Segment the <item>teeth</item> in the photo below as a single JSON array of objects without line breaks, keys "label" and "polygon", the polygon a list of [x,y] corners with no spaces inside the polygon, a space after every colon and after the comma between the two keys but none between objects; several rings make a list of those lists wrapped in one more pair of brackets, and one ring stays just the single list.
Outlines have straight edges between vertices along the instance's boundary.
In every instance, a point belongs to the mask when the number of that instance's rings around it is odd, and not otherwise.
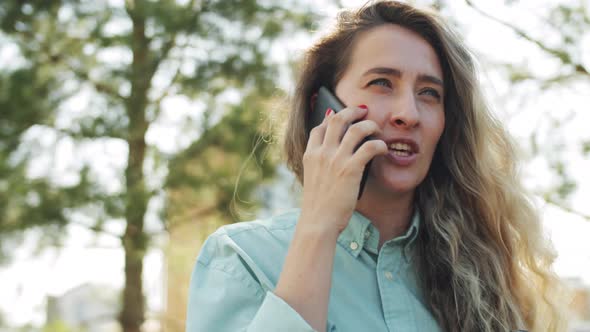
[{"label": "teeth", "polygon": [[393,153],[395,156],[408,156],[411,154],[407,151],[402,151],[394,150]]},{"label": "teeth", "polygon": [[412,150],[408,144],[404,143],[394,143],[390,145],[390,148],[395,150],[399,150],[410,151]]}]

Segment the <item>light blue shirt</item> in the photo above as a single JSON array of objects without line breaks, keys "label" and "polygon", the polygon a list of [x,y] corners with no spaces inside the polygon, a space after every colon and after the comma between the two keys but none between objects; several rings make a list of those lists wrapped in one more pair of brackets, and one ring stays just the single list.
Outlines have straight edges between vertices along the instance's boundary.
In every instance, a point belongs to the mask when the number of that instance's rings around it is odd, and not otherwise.
[{"label": "light blue shirt", "polygon": [[[267,219],[223,226],[207,239],[199,255],[193,273],[190,288],[186,332],[234,331],[313,331],[310,325],[292,308],[284,301],[273,293],[278,280],[300,211],[296,210]],[[419,230],[420,220],[418,214],[414,215],[410,226],[405,234],[387,242],[378,250],[379,233],[367,218],[355,211],[348,226],[339,236],[334,261],[328,313],[327,332],[362,331],[428,332],[441,330],[424,303],[421,291],[417,285],[415,273],[412,267],[412,249]]]}]

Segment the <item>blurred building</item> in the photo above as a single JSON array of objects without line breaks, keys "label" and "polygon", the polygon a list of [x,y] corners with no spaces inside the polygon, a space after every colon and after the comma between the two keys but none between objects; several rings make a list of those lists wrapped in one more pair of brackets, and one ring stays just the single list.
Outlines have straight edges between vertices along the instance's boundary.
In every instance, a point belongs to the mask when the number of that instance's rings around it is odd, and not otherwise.
[{"label": "blurred building", "polygon": [[[59,296],[50,296],[47,300],[47,315],[45,331],[65,331],[102,332],[121,332],[122,329],[118,321],[118,316],[121,309],[120,294],[120,290],[114,288],[109,286],[85,283],[66,292]],[[162,329],[159,315],[154,314],[148,310],[146,313],[146,318],[142,328],[142,332],[160,332]]]},{"label": "blurred building", "polygon": [[107,286],[86,283],[72,289],[59,296],[50,296],[47,300],[47,319],[46,323],[48,326],[57,325],[62,325],[76,331],[97,332],[119,332],[120,328],[117,320],[117,316],[120,310],[119,291]]}]

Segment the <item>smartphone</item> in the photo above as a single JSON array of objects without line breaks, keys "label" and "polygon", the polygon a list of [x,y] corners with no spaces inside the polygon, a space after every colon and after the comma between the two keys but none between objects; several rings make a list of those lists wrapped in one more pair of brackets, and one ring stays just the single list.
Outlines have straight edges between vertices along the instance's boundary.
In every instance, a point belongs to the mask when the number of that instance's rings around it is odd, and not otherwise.
[{"label": "smartphone", "polygon": [[[312,128],[322,123],[327,109],[330,108],[336,113],[337,113],[346,107],[330,90],[323,86],[321,86],[318,91],[316,96],[314,96],[315,100],[313,105],[313,109],[311,113],[311,118]],[[362,176],[357,200],[361,198],[371,165],[372,160],[365,165]],[[371,138],[369,135],[357,146],[355,150]]]}]

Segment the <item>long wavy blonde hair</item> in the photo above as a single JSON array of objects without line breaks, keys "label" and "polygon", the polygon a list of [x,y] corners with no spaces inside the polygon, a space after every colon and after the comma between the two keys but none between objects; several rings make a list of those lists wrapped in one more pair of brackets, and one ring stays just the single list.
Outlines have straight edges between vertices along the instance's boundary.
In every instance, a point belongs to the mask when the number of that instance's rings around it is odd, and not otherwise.
[{"label": "long wavy blonde hair", "polygon": [[559,304],[560,282],[551,269],[555,254],[549,242],[544,236],[538,213],[518,180],[515,148],[503,126],[492,116],[481,94],[473,58],[456,33],[436,14],[401,3],[389,1],[370,2],[358,10],[341,12],[334,30],[309,49],[303,61],[285,134],[284,146],[288,165],[302,184],[303,178],[302,160],[311,127],[309,116],[311,95],[323,84],[333,89],[347,67],[355,38],[360,33],[384,24],[396,24],[416,32],[430,44],[438,55],[443,71],[445,85],[445,128],[437,147],[429,173],[417,189],[415,202],[423,219],[417,249],[416,268],[428,307],[445,331],[476,331],[493,332],[526,329],[533,331],[565,331],[564,307]]}]

